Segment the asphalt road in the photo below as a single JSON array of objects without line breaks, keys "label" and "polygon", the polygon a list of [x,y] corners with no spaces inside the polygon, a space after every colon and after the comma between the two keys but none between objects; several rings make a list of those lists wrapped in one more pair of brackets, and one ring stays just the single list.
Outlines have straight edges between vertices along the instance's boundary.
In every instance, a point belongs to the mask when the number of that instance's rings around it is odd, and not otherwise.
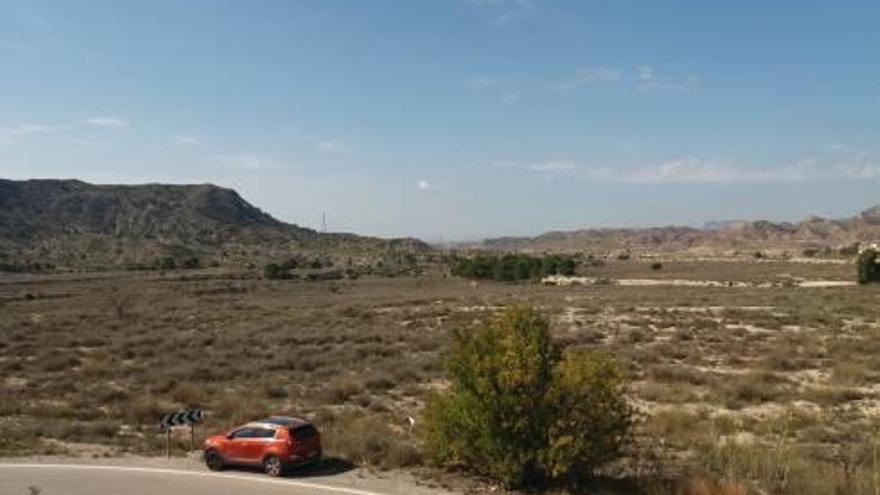
[{"label": "asphalt road", "polygon": [[384,495],[377,492],[338,486],[326,485],[316,482],[284,478],[271,478],[259,473],[238,472],[234,471],[218,473],[194,470],[113,466],[51,464],[0,464],[0,495],[30,495],[30,487],[37,487],[41,495],[170,495],[174,494],[195,495],[277,495]]}]

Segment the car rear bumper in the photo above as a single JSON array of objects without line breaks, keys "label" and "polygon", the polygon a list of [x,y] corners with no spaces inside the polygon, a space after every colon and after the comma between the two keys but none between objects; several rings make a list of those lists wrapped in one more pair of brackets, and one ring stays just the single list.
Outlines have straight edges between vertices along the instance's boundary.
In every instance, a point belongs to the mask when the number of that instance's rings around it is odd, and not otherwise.
[{"label": "car rear bumper", "polygon": [[322,457],[322,453],[320,450],[316,450],[303,455],[297,454],[291,454],[285,462],[285,465],[294,467],[307,465],[315,463],[319,461]]}]

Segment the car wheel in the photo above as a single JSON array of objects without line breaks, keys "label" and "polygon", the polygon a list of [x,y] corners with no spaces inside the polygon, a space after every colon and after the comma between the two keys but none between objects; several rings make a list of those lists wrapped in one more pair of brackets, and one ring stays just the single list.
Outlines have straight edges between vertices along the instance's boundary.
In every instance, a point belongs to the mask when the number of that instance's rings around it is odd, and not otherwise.
[{"label": "car wheel", "polygon": [[273,477],[278,477],[282,475],[284,471],[284,467],[280,459],[277,456],[271,455],[265,458],[263,462],[263,467],[266,474]]},{"label": "car wheel", "polygon": [[225,464],[223,459],[221,455],[216,450],[212,449],[206,452],[204,456],[205,462],[208,468],[213,471],[219,471],[225,468]]}]

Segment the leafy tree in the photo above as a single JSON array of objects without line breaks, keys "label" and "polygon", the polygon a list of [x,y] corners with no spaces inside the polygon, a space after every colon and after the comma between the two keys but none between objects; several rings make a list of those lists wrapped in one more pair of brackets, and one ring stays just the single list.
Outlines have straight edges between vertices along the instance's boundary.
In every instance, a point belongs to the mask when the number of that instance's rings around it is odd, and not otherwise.
[{"label": "leafy tree", "polygon": [[487,323],[454,331],[452,348],[449,357],[450,389],[431,398],[426,409],[426,450],[429,459],[439,464],[463,466],[513,486],[535,484],[548,479],[578,479],[591,473],[593,469],[617,456],[628,437],[632,415],[623,395],[621,374],[613,360],[604,354],[577,352],[564,353],[550,338],[548,320],[536,310],[526,305],[510,308]]},{"label": "leafy tree", "polygon": [[496,280],[507,281],[513,281],[517,280],[518,270],[518,260],[516,255],[509,254],[502,257],[501,259],[494,263],[495,272],[494,277]]},{"label": "leafy tree", "polygon": [[570,276],[574,275],[576,268],[576,263],[574,259],[569,256],[561,257],[558,266],[558,271],[561,275]]},{"label": "leafy tree", "polygon": [[545,256],[542,261],[543,273],[550,275],[555,275],[558,271],[559,259],[555,256]]},{"label": "leafy tree", "polygon": [[877,262],[878,252],[873,249],[865,249],[859,256],[857,260],[857,270],[858,282],[861,284],[865,284],[875,282],[880,282],[880,266]]}]

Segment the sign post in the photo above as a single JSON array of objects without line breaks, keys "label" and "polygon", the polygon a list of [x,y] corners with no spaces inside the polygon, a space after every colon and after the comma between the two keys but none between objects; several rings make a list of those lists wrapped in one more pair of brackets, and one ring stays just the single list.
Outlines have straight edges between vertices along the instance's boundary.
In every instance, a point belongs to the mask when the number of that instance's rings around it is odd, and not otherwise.
[{"label": "sign post", "polygon": [[190,425],[190,430],[191,450],[195,450],[195,424],[202,420],[202,412],[201,408],[195,408],[189,410],[172,413],[166,415],[161,418],[159,424],[160,430],[166,431],[166,454],[169,459],[171,456],[171,431],[174,426],[186,425]]}]

